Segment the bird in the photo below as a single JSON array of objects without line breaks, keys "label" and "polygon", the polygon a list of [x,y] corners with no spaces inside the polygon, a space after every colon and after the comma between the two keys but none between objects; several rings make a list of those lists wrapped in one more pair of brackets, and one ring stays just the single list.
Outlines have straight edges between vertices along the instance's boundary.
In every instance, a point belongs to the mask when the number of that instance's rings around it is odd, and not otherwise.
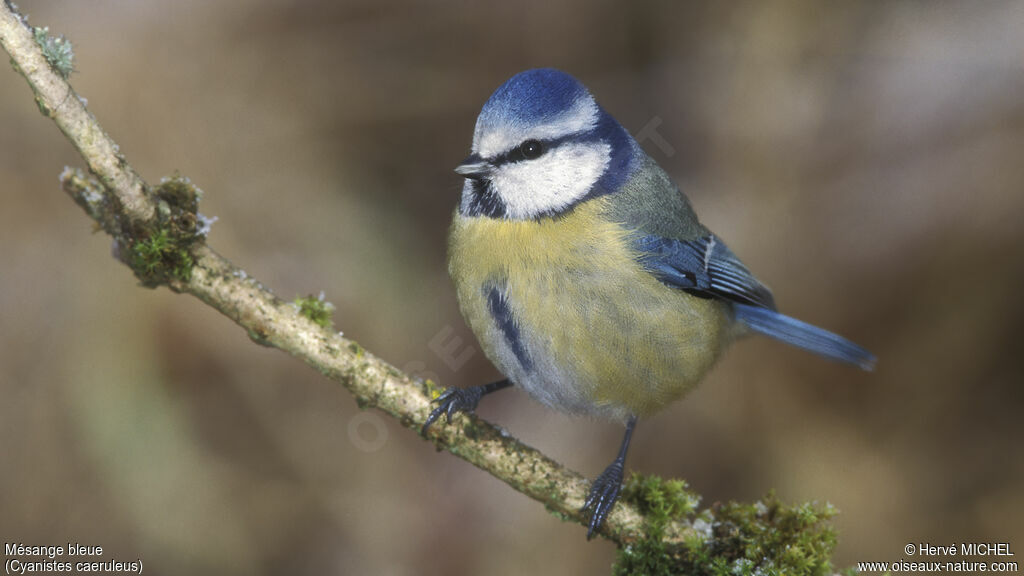
[{"label": "bird", "polygon": [[554,411],[621,422],[626,430],[617,456],[592,483],[580,515],[586,523],[588,540],[599,531],[621,492],[627,452],[638,420],[655,414],[696,387],[731,342],[748,334],[761,334],[831,359],[872,371],[876,360],[868,350],[838,335],[778,312],[773,296],[717,235],[701,224],[689,200],[621,124],[599,105],[588,89],[570,74],[549,67],[522,71],[504,82],[483,105],[475,124],[470,155],[454,169],[464,180],[448,236],[448,266],[461,312],[488,358],[505,378],[469,388],[450,388],[441,394],[421,430],[424,435],[439,417],[474,411],[484,396],[515,385]]}]

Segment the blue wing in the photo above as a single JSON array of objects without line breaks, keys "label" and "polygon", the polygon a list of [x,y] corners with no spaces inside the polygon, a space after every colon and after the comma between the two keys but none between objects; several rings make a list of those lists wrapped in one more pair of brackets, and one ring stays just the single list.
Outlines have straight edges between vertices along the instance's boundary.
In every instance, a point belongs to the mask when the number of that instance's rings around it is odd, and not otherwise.
[{"label": "blue wing", "polygon": [[662,282],[701,297],[722,299],[731,302],[736,319],[746,325],[751,330],[831,359],[854,364],[866,370],[872,370],[876,359],[870,352],[845,338],[777,312],[772,293],[757,280],[727,246],[711,234],[693,240],[683,241],[650,235],[640,237],[636,241],[644,265]]},{"label": "blue wing", "polygon": [[683,241],[651,235],[640,237],[637,241],[637,246],[643,255],[643,260],[648,269],[663,282],[699,296],[713,297],[774,310],[776,309],[773,297],[768,288],[761,284],[723,242],[711,234],[693,240]]}]

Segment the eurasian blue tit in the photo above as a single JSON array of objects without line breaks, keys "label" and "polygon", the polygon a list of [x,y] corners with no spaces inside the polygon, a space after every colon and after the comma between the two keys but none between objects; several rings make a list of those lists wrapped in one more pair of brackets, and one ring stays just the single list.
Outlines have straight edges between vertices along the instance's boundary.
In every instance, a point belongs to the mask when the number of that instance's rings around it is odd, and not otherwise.
[{"label": "eurasian blue tit", "polygon": [[423,428],[424,432],[439,416],[474,410],[483,395],[517,384],[544,405],[566,413],[609,418],[625,424],[625,435],[618,455],[593,484],[582,512],[589,515],[588,539],[600,527],[619,496],[628,445],[638,418],[650,416],[694,388],[732,341],[751,332],[762,334],[835,360],[872,370],[875,359],[870,352],[842,337],[779,313],[769,290],[759,282],[718,236],[700,223],[688,200],[660,167],[574,77],[555,69],[534,69],[514,75],[489,97],[476,122],[470,155],[454,170],[465,179],[449,235],[449,267],[462,313],[488,357],[507,378],[488,385],[445,391]]}]

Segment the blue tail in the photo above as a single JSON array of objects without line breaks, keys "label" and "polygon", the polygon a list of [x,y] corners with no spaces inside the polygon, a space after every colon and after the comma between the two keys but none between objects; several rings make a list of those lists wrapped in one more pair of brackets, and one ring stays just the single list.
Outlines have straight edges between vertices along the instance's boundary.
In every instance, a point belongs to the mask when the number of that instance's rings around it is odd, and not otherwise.
[{"label": "blue tail", "polygon": [[873,370],[876,360],[875,356],[865,349],[846,339],[825,330],[784,315],[770,309],[738,303],[733,304],[737,319],[745,323],[751,330],[831,359],[854,364],[867,371]]}]

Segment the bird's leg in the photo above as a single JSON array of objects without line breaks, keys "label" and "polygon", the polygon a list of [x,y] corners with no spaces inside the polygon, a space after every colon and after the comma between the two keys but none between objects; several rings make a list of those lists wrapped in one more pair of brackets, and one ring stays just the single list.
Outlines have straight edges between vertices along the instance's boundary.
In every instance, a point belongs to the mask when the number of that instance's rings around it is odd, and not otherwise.
[{"label": "bird's leg", "polygon": [[512,386],[512,382],[508,378],[491,383],[462,389],[458,388],[450,388],[433,401],[439,404],[429,415],[421,430],[421,434],[425,434],[430,426],[443,414],[449,422],[454,415],[460,412],[472,413],[476,408],[481,398],[485,395]]},{"label": "bird's leg", "polygon": [[637,421],[636,416],[631,416],[627,422],[624,438],[618,455],[614,460],[593,483],[591,489],[581,512],[591,511],[588,527],[587,537],[588,541],[602,524],[618,498],[622,486],[625,460],[633,431]]}]

